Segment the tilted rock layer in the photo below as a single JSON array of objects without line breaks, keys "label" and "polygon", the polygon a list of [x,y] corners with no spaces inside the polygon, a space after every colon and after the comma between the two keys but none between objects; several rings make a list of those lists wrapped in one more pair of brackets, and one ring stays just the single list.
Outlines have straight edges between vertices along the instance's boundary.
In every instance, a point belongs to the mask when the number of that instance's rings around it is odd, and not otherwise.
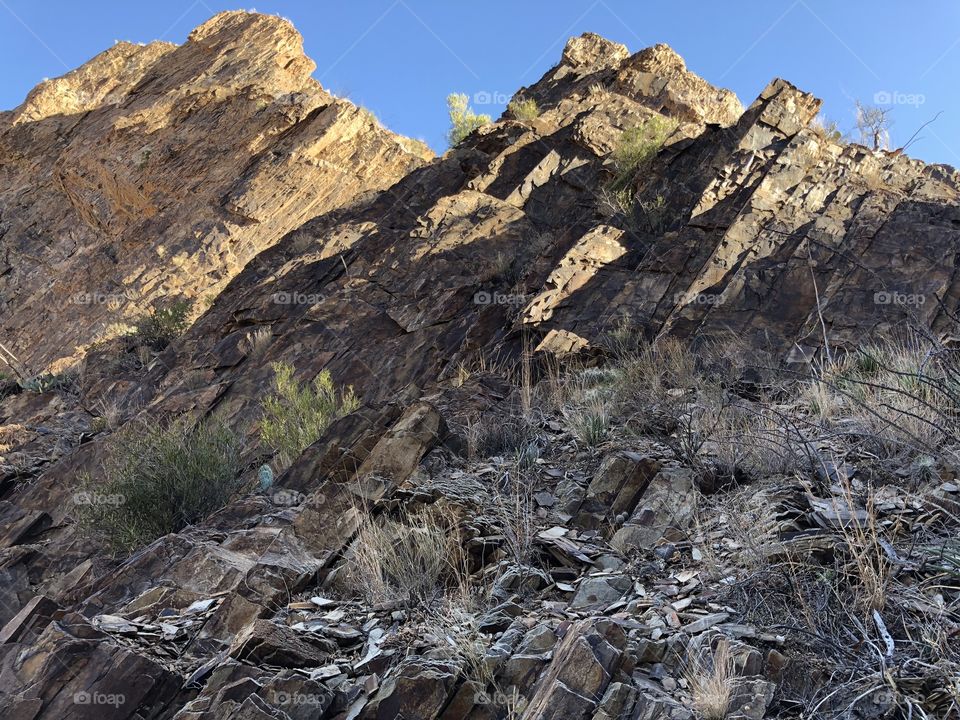
[{"label": "tilted rock layer", "polygon": [[[636,54],[592,34],[570,40],[559,65],[517,95],[537,101],[541,115],[524,123],[504,117],[383,191],[348,200],[420,164],[399,141],[312,84],[295,34],[278,20],[228,13],[199,28],[185,46],[116,47],[89,67],[42,87],[3,121],[4,183],[4,249],[17,243],[52,269],[8,268],[2,278],[4,335],[31,361],[53,360],[62,346],[86,343],[108,311],[48,304],[95,278],[112,277],[150,299],[226,286],[192,328],[138,375],[117,378],[97,369],[104,356],[92,352],[73,414],[80,424],[97,403],[116,402],[120,424],[137,416],[216,415],[255,441],[255,421],[276,361],[290,362],[304,381],[324,370],[362,397],[362,409],[339,420],[274,481],[279,494],[249,493],[200,524],[115,561],[73,531],[70,497],[81,474],[100,468],[111,437],[64,437],[62,450],[27,483],[12,470],[1,477],[0,550],[5,628],[0,636],[0,709],[23,718],[98,717],[66,699],[78,693],[126,697],[114,717],[244,718],[248,717],[492,718],[475,692],[442,657],[404,653],[403,616],[384,609],[329,611],[326,598],[311,600],[357,532],[360,506],[381,500],[486,498],[482,477],[445,473],[447,460],[462,449],[450,427],[471,408],[484,410],[506,394],[498,387],[472,387],[472,396],[453,382],[462,368],[519,354],[526,342],[554,354],[596,347],[625,320],[649,336],[736,337],[784,361],[815,358],[828,340],[833,351],[907,322],[946,335],[958,301],[956,266],[960,241],[957,174],[949,168],[833,142],[810,127],[821,103],[782,80],[774,80],[749,107],[688,71],[676,53],[661,44]],[[539,537],[568,568],[553,579],[577,594],[540,625],[508,601],[488,618],[498,672],[525,696],[527,719],[693,717],[662,690],[637,684],[635,665],[677,661],[680,640],[639,635],[630,618],[648,606],[633,597],[633,579],[605,571],[623,564],[595,531],[605,510],[636,519],[612,538],[610,545],[651,544],[693,507],[691,475],[657,455],[628,453],[574,473],[579,455],[561,447],[540,480],[550,484],[539,519],[580,521],[587,533],[547,531]],[[631,205],[612,198],[610,156],[623,132],[659,114],[677,122],[661,151],[630,180]],[[772,693],[759,650],[737,645],[745,681],[739,717],[762,717]],[[3,400],[1,421],[65,416],[56,395]],[[699,644],[728,614],[698,609],[670,618]],[[58,147],[57,156],[28,153],[33,142]],[[31,208],[27,228],[15,225],[17,207]],[[587,487],[578,500],[563,497],[578,483]],[[289,697],[312,698],[291,709]]]},{"label": "tilted rock layer", "polygon": [[137,314],[178,298],[210,300],[247,261],[308,219],[347,202],[366,191],[387,187],[423,161],[398,137],[379,127],[371,114],[326,93],[310,75],[316,65],[302,53],[302,38],[287,21],[267,16],[232,11],[217,16],[195,30],[184,45],[119,43],[77,70],[37,86],[19,108],[0,116],[0,338],[33,375],[51,362],[72,356],[76,349],[114,333]]}]

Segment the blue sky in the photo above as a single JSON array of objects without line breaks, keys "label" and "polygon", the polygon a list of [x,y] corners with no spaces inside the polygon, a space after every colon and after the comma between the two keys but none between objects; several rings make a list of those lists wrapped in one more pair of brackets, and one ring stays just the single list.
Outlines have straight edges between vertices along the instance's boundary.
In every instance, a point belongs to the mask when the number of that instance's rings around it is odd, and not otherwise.
[{"label": "blue sky", "polygon": [[[442,151],[447,123],[444,97],[450,92],[487,93],[495,100],[509,97],[518,87],[532,83],[557,62],[566,38],[589,30],[623,43],[633,51],[666,41],[686,59],[689,68],[712,83],[732,89],[747,106],[770,79],[779,75],[825,100],[824,113],[846,130],[852,128],[854,99],[892,106],[892,145],[899,148],[916,129],[942,111],[940,116],[909,149],[909,155],[960,167],[960,2],[953,0],[758,0],[649,2],[645,0],[487,0],[478,3],[447,0],[354,0],[350,2],[256,1],[256,10],[290,18],[305,38],[305,49],[318,65],[316,76],[325,87],[373,110],[393,130],[425,141]],[[0,109],[14,108],[37,82],[76,67],[117,40],[182,42],[191,29],[217,12],[239,6],[214,0],[166,0],[162,2],[0,0]],[[476,110],[499,115],[503,104],[490,104]]]}]

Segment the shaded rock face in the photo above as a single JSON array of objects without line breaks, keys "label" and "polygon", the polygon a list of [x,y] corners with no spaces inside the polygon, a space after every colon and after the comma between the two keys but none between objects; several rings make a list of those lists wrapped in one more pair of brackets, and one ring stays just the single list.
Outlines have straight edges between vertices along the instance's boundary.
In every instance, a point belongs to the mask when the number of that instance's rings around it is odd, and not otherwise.
[{"label": "shaded rock face", "polygon": [[310,76],[316,65],[303,54],[301,37],[286,20],[240,12],[221,13],[194,31],[184,45],[119,43],[78,69],[37,86],[19,108],[0,116],[0,336],[31,373],[74,354],[76,349],[113,334],[135,314],[177,298],[210,300],[251,258],[307,219],[347,203],[365,191],[385,188],[422,162],[398,137],[380,128],[370,114],[325,92]]},{"label": "shaded rock face", "polygon": [[[626,318],[648,335],[737,337],[784,360],[816,356],[826,335],[837,349],[909,321],[944,333],[957,301],[958,178],[951,169],[830,142],[809,128],[820,102],[779,79],[749,107],[690,72],[673,50],[659,45],[632,56],[624,47],[590,34],[569,41],[560,63],[520,96],[535,99],[543,112],[530,122],[499,120],[427,166],[352,106],[327,96],[311,79],[294,30],[277,19],[229,12],[200,27],[184,46],[117,46],[74,73],[39,87],[18,110],[1,116],[0,222],[6,266],[0,266],[4,335],[27,362],[48,362],[144,305],[173,295],[221,292],[189,331],[140,372],[119,376],[97,367],[80,390],[83,401],[123,393],[118,425],[144,414],[216,414],[255,441],[255,422],[276,361],[290,362],[304,381],[325,369],[363,398],[360,410],[338,420],[262,493],[247,493],[194,527],[156,541],[127,558],[109,558],[73,531],[70,496],[81,474],[101,467],[110,433],[49,450],[50,464],[25,483],[16,471],[0,475],[0,714],[28,718],[491,718],[497,714],[448,657],[429,647],[392,607],[360,608],[321,597],[354,541],[365,504],[471,499],[484,507],[486,478],[446,472],[457,444],[447,425],[472,404],[482,411],[504,397],[495,387],[457,394],[449,380],[477,358],[518,354],[526,336],[544,353],[590,349]],[[624,557],[659,545],[665,563],[693,511],[694,478],[653,449],[609,456],[586,473],[571,473],[572,450],[547,468],[537,545],[555,559],[550,579],[513,568],[515,582],[552,592],[533,612],[506,598],[495,614],[496,643],[481,660],[519,693],[516,710],[526,718],[693,718],[672,694],[688,642],[716,629],[753,639],[757,629],[726,623],[728,612],[693,597],[696,575],[666,566],[648,587],[670,587],[670,600],[640,588]],[[631,181],[637,201],[628,213],[610,203],[611,154],[622,132],[659,113],[678,121],[665,146]],[[52,392],[3,399],[0,418],[7,425],[29,418],[6,442],[38,448],[38,429],[85,414]],[[773,695],[759,651],[748,647],[738,672],[751,683],[741,705],[760,718]],[[142,294],[115,303],[56,305],[52,299],[107,278]],[[16,251],[43,259],[47,274],[10,262]],[[28,151],[44,143],[58,149],[55,157]],[[926,301],[887,299],[892,292]]]}]

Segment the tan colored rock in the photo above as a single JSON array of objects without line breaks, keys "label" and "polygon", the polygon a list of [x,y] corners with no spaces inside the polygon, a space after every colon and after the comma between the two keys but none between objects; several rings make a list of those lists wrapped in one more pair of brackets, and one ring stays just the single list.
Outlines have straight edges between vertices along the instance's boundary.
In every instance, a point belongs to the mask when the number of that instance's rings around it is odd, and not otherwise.
[{"label": "tan colored rock", "polygon": [[303,54],[301,37],[288,22],[277,17],[227,11],[194,30],[184,45],[119,43],[68,75],[41,83],[0,126],[0,337],[32,374],[49,363],[70,358],[78,349],[115,333],[151,307],[178,298],[209,300],[255,255],[310,218],[341,205],[368,190],[385,188],[422,162],[400,138],[381,128],[370,114],[325,92],[310,76],[316,65]]}]

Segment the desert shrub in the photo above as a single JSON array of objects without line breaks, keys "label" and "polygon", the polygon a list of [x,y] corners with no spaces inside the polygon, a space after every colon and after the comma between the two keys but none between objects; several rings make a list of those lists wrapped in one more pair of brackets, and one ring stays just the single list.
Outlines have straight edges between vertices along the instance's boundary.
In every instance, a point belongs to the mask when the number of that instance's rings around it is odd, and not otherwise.
[{"label": "desert shrub", "polygon": [[319,373],[310,384],[302,384],[295,379],[293,367],[286,363],[274,363],[272,367],[275,373],[273,392],[262,401],[263,417],[260,423],[260,434],[263,444],[276,452],[281,465],[288,465],[299,456],[302,451],[317,440],[334,420],[357,409],[359,404],[351,386],[341,391],[336,388],[329,372],[325,370]]},{"label": "desert shrub", "polygon": [[837,122],[818,114],[811,123],[811,129],[819,135],[829,140],[836,142],[844,142],[844,136]]},{"label": "desert shrub", "polygon": [[659,115],[654,115],[642,122],[623,131],[617,141],[612,154],[615,176],[611,184],[614,189],[619,189],[628,185],[636,171],[650,161],[660,150],[667,139],[678,127],[678,122]]},{"label": "desert shrub", "polygon": [[192,302],[188,300],[179,300],[166,305],[156,308],[150,313],[142,316],[137,320],[133,334],[138,343],[151,347],[156,350],[161,350],[178,337],[189,327],[189,317],[192,307]]},{"label": "desert shrub", "polygon": [[439,599],[452,587],[459,591],[469,582],[455,516],[434,507],[427,507],[417,511],[405,511],[395,518],[374,515],[366,509],[357,510],[361,515],[360,526],[347,561],[346,580],[353,592],[364,597],[372,604],[396,602],[413,606]]},{"label": "desert shrub", "polygon": [[20,383],[20,387],[25,391],[39,393],[70,390],[76,384],[76,375],[67,373],[46,373],[30,378]]},{"label": "desert shrub", "polygon": [[513,119],[523,122],[529,122],[539,117],[540,111],[536,101],[531,98],[515,98],[509,103],[507,108],[508,112]]},{"label": "desert shrub", "polygon": [[237,436],[222,423],[210,420],[194,424],[184,419],[164,425],[145,422],[120,433],[114,438],[101,473],[95,478],[85,477],[75,498],[80,524],[90,533],[103,539],[116,550],[131,551],[157,538],[197,522],[224,506],[240,486],[240,442]]},{"label": "desert shrub", "polygon": [[468,95],[455,93],[448,96],[447,101],[451,126],[448,132],[448,139],[451,146],[455,146],[477,129],[493,121],[488,114],[476,114],[469,105]]}]

